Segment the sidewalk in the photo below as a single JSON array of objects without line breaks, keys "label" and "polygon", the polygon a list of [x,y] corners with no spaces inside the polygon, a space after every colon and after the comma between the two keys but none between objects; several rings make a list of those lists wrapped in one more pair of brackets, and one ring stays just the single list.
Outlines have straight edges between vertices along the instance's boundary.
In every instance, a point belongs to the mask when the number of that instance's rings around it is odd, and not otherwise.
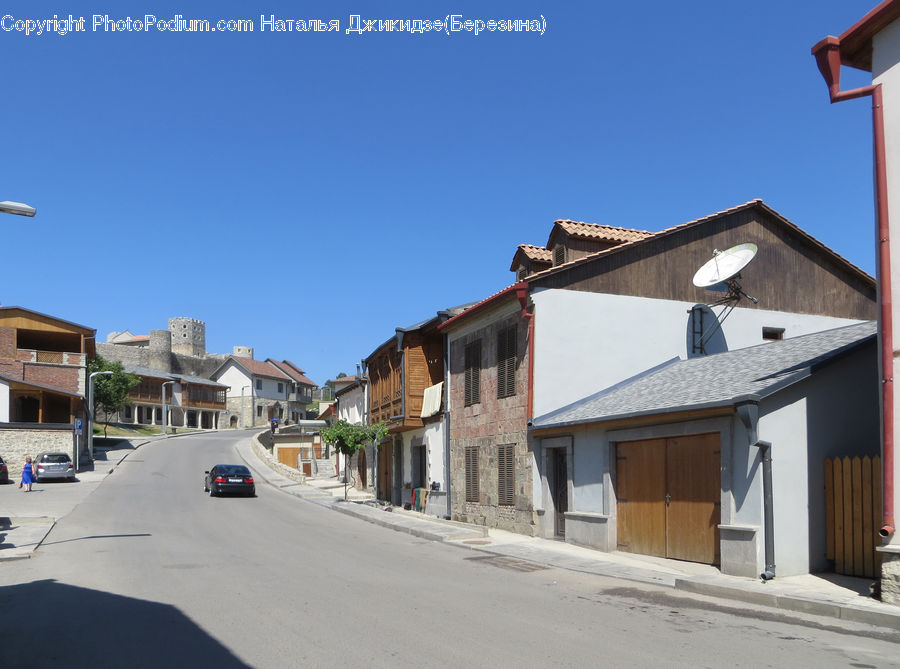
[{"label": "sidewalk", "polygon": [[641,583],[670,587],[677,590],[754,605],[900,630],[900,607],[884,604],[868,596],[871,580],[828,574],[777,578],[769,582],[723,575],[713,566],[624,553],[606,553],[558,541],[535,538],[504,531],[427,517],[419,513],[394,509],[390,512],[362,502],[345,501],[311,485],[298,484],[269,469],[253,452],[248,442],[237,447],[240,454],[262,480],[290,494],[381,526],[466,549],[513,560]]},{"label": "sidewalk", "polygon": [[143,437],[129,441],[123,440],[112,448],[96,448],[94,462],[83,465],[76,477],[79,483],[56,481],[37,484],[29,494],[18,488],[18,472],[11,472],[10,484],[0,486],[0,561],[29,558],[54,526],[56,520],[66,515],[100,485],[104,478],[141,445],[161,437]]}]

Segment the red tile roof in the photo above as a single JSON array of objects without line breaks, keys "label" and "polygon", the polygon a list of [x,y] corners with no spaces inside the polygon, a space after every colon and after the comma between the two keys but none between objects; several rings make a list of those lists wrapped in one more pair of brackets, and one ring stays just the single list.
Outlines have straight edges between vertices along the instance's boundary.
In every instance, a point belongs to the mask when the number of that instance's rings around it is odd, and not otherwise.
[{"label": "red tile roof", "polygon": [[291,380],[291,378],[280,369],[274,365],[266,361],[259,361],[248,358],[244,358],[236,356],[229,356],[231,360],[243,367],[248,371],[255,375],[278,379],[284,379]]},{"label": "red tile roof", "polygon": [[552,262],[552,252],[548,249],[542,247],[526,244],[520,244],[518,248],[525,256],[532,260],[543,262]]},{"label": "red tile roof", "polygon": [[315,382],[306,377],[298,367],[289,361],[282,361],[280,362],[273,359],[267,359],[268,362],[274,365],[296,382],[312,386],[316,386]]},{"label": "red tile roof", "polygon": [[[654,234],[646,231],[575,221],[564,219],[555,221],[554,226],[562,229],[571,236],[582,239],[619,243],[641,240]],[[550,236],[552,239],[553,231]]]}]

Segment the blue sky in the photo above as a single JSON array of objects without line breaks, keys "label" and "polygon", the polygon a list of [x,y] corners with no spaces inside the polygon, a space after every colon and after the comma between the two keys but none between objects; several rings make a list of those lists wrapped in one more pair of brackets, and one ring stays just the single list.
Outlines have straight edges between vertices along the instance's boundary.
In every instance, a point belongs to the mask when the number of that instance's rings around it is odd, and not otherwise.
[{"label": "blue sky", "polygon": [[[227,354],[235,344],[254,346],[257,358],[292,359],[319,383],[346,372],[401,327],[428,318],[441,308],[481,299],[511,283],[510,263],[518,243],[545,244],[554,219],[565,218],[656,231],[758,197],[866,271],[875,273],[870,103],[865,99],[831,106],[809,48],[826,34],[839,34],[877,4],[876,0],[718,2],[522,2],[210,3],[6,2],[1,11],[17,20],[85,16],[86,32],[34,35],[0,29],[0,62],[4,63],[3,140],[0,198],[26,202],[39,209],[35,219],[1,215],[0,304],[22,306],[96,328],[101,342],[110,331],[164,329],[170,316],[189,316],[207,322],[207,350]],[[353,13],[368,19],[433,19],[456,13],[466,19],[546,18],[545,33],[345,33]],[[252,19],[253,33],[92,32],[94,14],[120,20],[144,18]],[[260,33],[260,18],[340,20],[340,33]],[[845,88],[868,83],[865,73],[844,70]]]}]

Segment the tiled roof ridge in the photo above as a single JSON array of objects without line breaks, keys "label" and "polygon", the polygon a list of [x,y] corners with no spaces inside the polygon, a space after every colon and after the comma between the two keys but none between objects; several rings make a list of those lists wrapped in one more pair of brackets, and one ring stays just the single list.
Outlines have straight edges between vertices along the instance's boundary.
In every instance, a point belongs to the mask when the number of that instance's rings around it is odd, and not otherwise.
[{"label": "tiled roof ridge", "polygon": [[667,235],[688,227],[700,224],[709,220],[734,213],[755,206],[759,206],[811,243],[822,249],[855,271],[866,277],[874,283],[874,279],[866,272],[811,235],[770,207],[760,198],[755,198],[744,203],[709,214],[705,216],[666,228],[641,239],[627,241],[617,245],[535,273],[528,277],[529,281],[591,261],[605,254],[611,254],[619,252],[628,247]]}]

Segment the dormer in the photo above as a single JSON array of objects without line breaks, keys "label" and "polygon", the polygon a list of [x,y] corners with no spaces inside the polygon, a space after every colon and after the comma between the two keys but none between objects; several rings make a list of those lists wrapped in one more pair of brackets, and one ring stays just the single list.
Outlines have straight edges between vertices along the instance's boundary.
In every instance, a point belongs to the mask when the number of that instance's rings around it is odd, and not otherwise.
[{"label": "dormer", "polygon": [[523,281],[526,277],[549,268],[552,266],[552,254],[548,249],[541,247],[525,244],[520,244],[517,249],[511,264],[510,270],[516,274],[516,281]]}]

